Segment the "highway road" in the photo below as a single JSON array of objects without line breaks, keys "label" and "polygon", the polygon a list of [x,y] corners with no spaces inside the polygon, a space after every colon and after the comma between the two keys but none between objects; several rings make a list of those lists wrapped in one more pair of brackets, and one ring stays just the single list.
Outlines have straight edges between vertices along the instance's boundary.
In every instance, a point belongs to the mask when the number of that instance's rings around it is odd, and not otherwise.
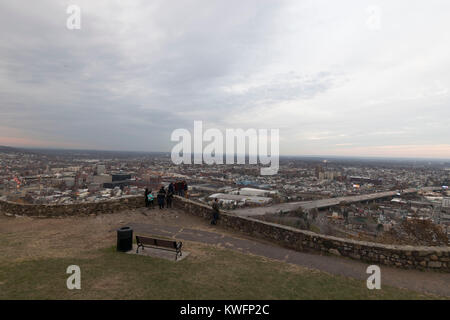
[{"label": "highway road", "polygon": [[[284,211],[291,211],[300,208],[307,210],[315,208],[327,208],[338,204],[343,201],[350,203],[369,201],[379,199],[393,197],[400,191],[396,191],[390,191],[361,195],[340,197],[316,200],[276,204],[271,206],[252,208],[244,208],[231,211],[231,212],[240,216],[254,216],[280,212],[280,210]],[[413,188],[402,190],[401,194],[409,194],[414,193],[420,190],[427,191],[439,190],[441,187],[426,187],[418,189]]]}]

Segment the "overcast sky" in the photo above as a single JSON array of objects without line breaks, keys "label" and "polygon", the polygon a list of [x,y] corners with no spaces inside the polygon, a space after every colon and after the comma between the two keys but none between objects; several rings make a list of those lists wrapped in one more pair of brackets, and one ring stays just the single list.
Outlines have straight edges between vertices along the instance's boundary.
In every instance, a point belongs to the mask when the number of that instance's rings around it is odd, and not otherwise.
[{"label": "overcast sky", "polygon": [[[169,151],[176,143],[170,141],[170,133],[179,127],[193,131],[193,120],[202,120],[206,128],[276,128],[280,129],[280,152],[286,155],[342,155],[428,157],[450,158],[450,0],[407,1],[323,0],[155,1],[116,1],[0,0],[0,145],[150,151]],[[66,28],[67,8],[71,3],[81,7],[81,30],[70,30]]]}]

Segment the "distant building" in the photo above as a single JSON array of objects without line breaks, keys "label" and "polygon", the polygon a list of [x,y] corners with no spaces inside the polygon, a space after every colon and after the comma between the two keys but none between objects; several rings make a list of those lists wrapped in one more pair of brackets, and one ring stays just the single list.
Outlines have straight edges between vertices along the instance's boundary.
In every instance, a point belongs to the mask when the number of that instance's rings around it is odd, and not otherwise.
[{"label": "distant building", "polygon": [[249,180],[240,180],[235,183],[238,185],[253,185],[257,184],[257,182]]},{"label": "distant building", "polygon": [[382,184],[382,180],[380,179],[373,179],[369,177],[355,176],[349,176],[347,179],[351,182],[359,185],[367,183],[370,184],[378,185]]},{"label": "distant building", "polygon": [[101,175],[106,173],[106,166],[102,164],[98,164],[96,167],[96,173],[97,175]]},{"label": "distant building", "polygon": [[253,188],[249,188],[245,187],[247,188],[242,188],[232,193],[246,196],[256,196],[267,197],[270,195],[276,194],[277,192],[275,191],[265,190]]},{"label": "distant building", "polygon": [[446,214],[450,214],[450,198],[443,198],[442,201],[442,211],[446,213]]},{"label": "distant building", "polygon": [[75,178],[69,177],[65,177],[67,178],[63,178],[62,180],[66,186],[67,187],[73,187],[75,183]]},{"label": "distant building", "polygon": [[321,178],[321,174],[323,174],[324,170],[322,166],[318,165],[315,168],[315,177],[319,179],[321,179],[320,176]]},{"label": "distant building", "polygon": [[98,184],[111,183],[113,181],[112,178],[112,176],[107,174],[100,174],[102,175],[98,175],[92,176],[93,183],[100,183]]},{"label": "distant building", "polygon": [[122,181],[126,180],[131,179],[131,174],[127,173],[113,173],[111,174],[112,178],[112,182]]},{"label": "distant building", "polygon": [[92,183],[88,185],[88,191],[91,192],[95,192],[100,190],[103,184],[97,183]]},{"label": "distant building", "polygon": [[217,193],[218,192],[222,192],[226,190],[226,187],[220,185],[208,184],[196,184],[198,185],[193,185],[192,184],[191,189],[197,191],[209,192],[213,192]]},{"label": "distant building", "polygon": [[268,204],[272,202],[272,198],[268,197],[250,196],[238,195],[219,193],[217,193],[212,195],[208,197],[212,199],[227,200],[232,200],[242,204],[256,204],[263,205]]},{"label": "distant building", "polygon": [[[131,180],[131,174],[127,173],[112,173],[111,176],[111,181],[103,184],[103,187],[106,188],[112,189],[116,187],[123,189],[123,187],[128,186],[131,184],[136,184],[136,180]],[[141,185],[145,185],[144,183]]]}]

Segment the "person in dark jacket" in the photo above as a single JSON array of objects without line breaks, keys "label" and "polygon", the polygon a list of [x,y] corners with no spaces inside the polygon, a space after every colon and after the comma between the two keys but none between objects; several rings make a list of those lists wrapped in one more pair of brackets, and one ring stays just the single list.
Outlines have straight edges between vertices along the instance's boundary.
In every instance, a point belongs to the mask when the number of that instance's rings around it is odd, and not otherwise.
[{"label": "person in dark jacket", "polygon": [[182,197],[184,197],[185,191],[185,181],[181,181],[179,184],[180,194],[178,194]]},{"label": "person in dark jacket", "polygon": [[175,195],[179,195],[179,184],[177,180],[174,184],[174,191]]},{"label": "person in dark jacket", "polygon": [[167,208],[171,208],[172,206],[173,194],[174,193],[169,191],[167,194],[166,199],[166,206]]},{"label": "person in dark jacket", "polygon": [[183,181],[183,196],[186,196],[187,198],[187,194],[188,186],[186,181]]},{"label": "person in dark jacket", "polygon": [[170,183],[168,187],[168,193],[172,193],[173,195],[174,191],[174,184],[172,183]]},{"label": "person in dark jacket", "polygon": [[163,209],[165,204],[165,200],[166,192],[164,188],[162,186],[157,195],[157,199],[158,203],[160,209]]},{"label": "person in dark jacket", "polygon": [[177,195],[180,196],[182,195],[182,183],[181,181],[177,181],[176,183],[177,189]]},{"label": "person in dark jacket", "polygon": [[212,205],[213,212],[213,216],[211,222],[212,225],[216,225],[217,221],[219,218],[219,213],[220,213],[218,200],[216,197]]}]

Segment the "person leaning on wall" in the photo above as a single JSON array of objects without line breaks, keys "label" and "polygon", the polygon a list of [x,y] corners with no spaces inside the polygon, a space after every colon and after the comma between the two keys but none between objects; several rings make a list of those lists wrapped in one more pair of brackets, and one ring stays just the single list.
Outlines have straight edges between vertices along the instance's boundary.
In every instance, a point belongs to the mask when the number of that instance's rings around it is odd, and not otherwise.
[{"label": "person leaning on wall", "polygon": [[215,198],[213,203],[212,205],[212,209],[213,211],[211,223],[212,225],[216,225],[219,218],[219,214],[220,212],[218,200],[219,199]]}]

